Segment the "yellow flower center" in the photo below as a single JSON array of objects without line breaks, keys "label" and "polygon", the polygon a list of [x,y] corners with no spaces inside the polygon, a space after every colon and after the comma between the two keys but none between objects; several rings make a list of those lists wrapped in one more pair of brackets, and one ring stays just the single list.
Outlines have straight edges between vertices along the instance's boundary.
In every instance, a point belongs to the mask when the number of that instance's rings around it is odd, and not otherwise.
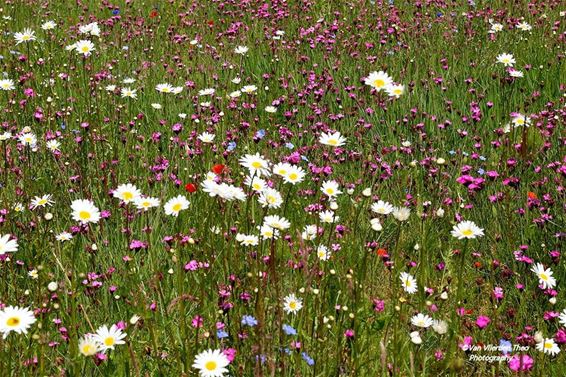
[{"label": "yellow flower center", "polygon": [[553,348],[552,347],[552,344],[549,342],[545,342],[544,347],[544,348],[549,349]]},{"label": "yellow flower center", "polygon": [[214,361],[212,360],[205,363],[205,369],[209,371],[213,371],[216,370],[217,366],[217,363]]},{"label": "yellow flower center", "polygon": [[91,354],[93,349],[92,345],[88,344],[84,344],[82,348],[82,353],[86,355],[87,355]]},{"label": "yellow flower center", "polygon": [[173,205],[172,210],[176,212],[179,212],[180,211],[182,207],[181,203],[176,203],[178,204]]},{"label": "yellow flower center", "polygon": [[542,273],[539,275],[540,279],[545,281],[548,280],[548,275],[544,273]]},{"label": "yellow flower center", "polygon": [[79,218],[82,220],[87,220],[91,218],[91,214],[87,211],[80,211],[79,214]]},{"label": "yellow flower center", "polygon": [[334,189],[331,188],[327,188],[326,191],[327,194],[330,195],[334,194]]},{"label": "yellow flower center", "polygon": [[297,305],[298,304],[294,301],[293,301],[289,303],[289,308],[293,310],[296,309]]},{"label": "yellow flower center", "polygon": [[262,167],[262,163],[258,161],[253,161],[255,162],[252,162],[251,166],[256,169],[258,169]]},{"label": "yellow flower center", "polygon": [[385,84],[384,80],[380,79],[375,79],[373,83],[375,87],[380,88],[384,86]]},{"label": "yellow flower center", "polygon": [[338,140],[336,139],[329,139],[327,142],[328,144],[333,146],[338,144]]},{"label": "yellow flower center", "polygon": [[299,176],[295,173],[290,173],[289,175],[289,179],[294,180],[296,180],[298,177]]},{"label": "yellow flower center", "polygon": [[134,195],[130,192],[124,192],[123,195],[123,199],[127,201],[131,200],[131,198],[132,200]]},{"label": "yellow flower center", "polygon": [[83,46],[81,50],[82,50],[83,53],[85,53],[89,52],[89,47],[87,46]]},{"label": "yellow flower center", "polygon": [[7,319],[6,324],[6,325],[10,327],[14,327],[20,324],[20,319],[17,317],[11,317]]},{"label": "yellow flower center", "polygon": [[104,344],[109,347],[113,345],[114,345],[115,341],[113,337],[108,337],[104,339]]},{"label": "yellow flower center", "polygon": [[470,229],[466,229],[462,231],[462,234],[465,236],[471,236],[473,233],[474,232]]}]

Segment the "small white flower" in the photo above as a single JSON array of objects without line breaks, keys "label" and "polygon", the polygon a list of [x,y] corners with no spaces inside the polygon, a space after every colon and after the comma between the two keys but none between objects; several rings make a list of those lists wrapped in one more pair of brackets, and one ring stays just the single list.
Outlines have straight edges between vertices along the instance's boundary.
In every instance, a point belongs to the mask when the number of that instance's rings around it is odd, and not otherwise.
[{"label": "small white flower", "polygon": [[303,307],[302,300],[296,297],[295,294],[291,294],[284,298],[284,300],[283,307],[285,312],[294,314],[296,313]]},{"label": "small white flower", "polygon": [[243,55],[247,53],[249,49],[245,46],[239,46],[235,48],[234,52],[237,54]]},{"label": "small white flower", "polygon": [[546,354],[555,355],[559,353],[560,352],[560,348],[558,346],[552,338],[546,338],[536,344],[536,346],[537,350],[542,352]]},{"label": "small white flower", "polygon": [[425,314],[419,313],[417,314],[411,318],[411,322],[414,326],[423,328],[427,328],[431,326],[433,322],[432,318]]},{"label": "small white flower", "polygon": [[204,132],[198,136],[198,139],[204,143],[211,143],[214,141],[215,135],[207,132]]}]

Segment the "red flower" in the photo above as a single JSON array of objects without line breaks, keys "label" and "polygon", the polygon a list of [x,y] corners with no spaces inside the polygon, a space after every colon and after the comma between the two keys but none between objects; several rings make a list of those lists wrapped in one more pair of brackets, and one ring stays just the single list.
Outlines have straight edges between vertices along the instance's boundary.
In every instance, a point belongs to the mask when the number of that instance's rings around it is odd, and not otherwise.
[{"label": "red flower", "polygon": [[381,257],[387,256],[387,250],[382,248],[379,248],[377,251],[377,255]]},{"label": "red flower", "polygon": [[191,183],[187,183],[185,186],[185,190],[190,193],[193,193],[197,191],[197,186],[195,184]]},{"label": "red flower", "polygon": [[533,200],[537,199],[537,195],[533,192],[529,191],[527,194],[529,199]]},{"label": "red flower", "polygon": [[211,170],[216,174],[220,174],[225,170],[225,166],[222,164],[217,164],[213,166]]},{"label": "red flower", "polygon": [[155,9],[151,11],[149,15],[150,18],[154,18],[158,16],[159,14],[157,10]]}]

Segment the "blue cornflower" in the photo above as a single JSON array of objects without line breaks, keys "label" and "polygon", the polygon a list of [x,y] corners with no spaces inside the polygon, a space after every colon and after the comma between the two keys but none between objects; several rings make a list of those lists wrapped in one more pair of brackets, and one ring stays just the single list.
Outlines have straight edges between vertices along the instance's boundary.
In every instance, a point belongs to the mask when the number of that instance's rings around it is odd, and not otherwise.
[{"label": "blue cornflower", "polygon": [[222,330],[218,330],[217,333],[218,340],[219,339],[227,338],[229,335],[228,333]]},{"label": "blue cornflower", "polygon": [[255,137],[261,139],[265,136],[266,132],[264,129],[261,129],[256,132]]},{"label": "blue cornflower", "polygon": [[291,326],[286,324],[283,324],[282,327],[283,330],[286,335],[297,335],[297,331]]},{"label": "blue cornflower", "polygon": [[113,15],[118,15],[120,14],[120,10],[118,9],[114,9],[112,12]]},{"label": "blue cornflower", "polygon": [[286,142],[285,147],[292,150],[293,148],[294,150],[294,145],[291,143],[287,143]]},{"label": "blue cornflower", "polygon": [[242,325],[246,325],[252,327],[256,326],[258,323],[258,322],[253,316],[245,315],[242,318],[241,323]]},{"label": "blue cornflower", "polygon": [[233,142],[229,142],[227,149],[228,152],[229,150],[229,152],[235,149],[236,149],[237,145],[236,142],[232,141]]},{"label": "blue cornflower", "polygon": [[309,366],[311,366],[315,364],[314,360],[305,352],[302,352],[301,355],[302,357],[306,362]]},{"label": "blue cornflower", "polygon": [[453,150],[450,150],[448,153],[451,155],[453,155],[457,153]]},{"label": "blue cornflower", "polygon": [[511,352],[513,348],[511,342],[507,340],[503,339],[501,339],[499,343],[499,348],[503,354],[506,354]]},{"label": "blue cornflower", "polygon": [[481,168],[477,170],[477,173],[481,175],[485,174],[485,170]]}]

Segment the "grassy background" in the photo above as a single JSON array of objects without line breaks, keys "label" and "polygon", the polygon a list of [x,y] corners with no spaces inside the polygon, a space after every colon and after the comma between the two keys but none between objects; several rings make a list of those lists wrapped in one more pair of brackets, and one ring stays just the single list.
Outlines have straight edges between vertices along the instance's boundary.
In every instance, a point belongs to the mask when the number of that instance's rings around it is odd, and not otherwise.
[{"label": "grassy background", "polygon": [[[0,301],[42,309],[29,337],[12,335],[1,343],[3,366],[14,375],[115,375],[190,375],[193,356],[206,348],[236,348],[230,375],[363,376],[386,375],[513,375],[505,364],[470,363],[465,352],[451,353],[450,333],[489,345],[539,330],[551,338],[560,325],[543,319],[544,312],[563,310],[564,297],[559,287],[566,277],[563,262],[550,259],[549,250],[560,250],[564,221],[564,175],[558,171],[564,155],[564,23],[559,2],[484,1],[472,7],[461,2],[387,3],[301,1],[249,2],[113,2],[120,15],[98,2],[20,1],[2,4],[0,25],[0,70],[17,83],[16,91],[0,93],[3,128],[16,133],[28,125],[41,140],[49,132],[57,132],[62,154],[56,158],[42,143],[35,153],[11,141],[3,143],[1,205],[5,210],[0,233],[17,235],[21,249],[1,265]],[[323,203],[318,185],[326,178],[309,174],[306,181],[291,189],[274,179],[288,203],[276,213],[292,222],[288,239],[260,243],[256,255],[236,244],[231,226],[250,233],[266,213],[252,197],[248,203],[224,203],[201,192],[187,195],[182,186],[188,182],[199,183],[214,164],[225,163],[235,184],[241,185],[245,172],[236,161],[244,154],[259,152],[275,163],[291,153],[283,144],[292,143],[313,165],[333,167],[332,178],[355,189],[337,199],[343,235],[328,226],[315,242],[302,242],[298,235],[305,225],[317,223],[319,217],[303,211],[308,204]],[[410,317],[436,304],[435,318],[451,321],[458,261],[451,251],[465,247],[449,235],[457,213],[483,227],[487,236],[467,243],[462,306],[472,311],[442,337],[427,329],[420,347],[409,342]],[[143,318],[134,326],[128,324],[128,345],[116,349],[100,366],[68,349],[79,336],[104,324],[126,321],[135,313]],[[167,217],[161,208],[142,214],[123,207],[109,194],[112,189],[127,181],[163,200],[185,193],[192,204],[178,219]],[[54,235],[73,226],[68,205],[77,198],[89,198],[112,216],[66,243],[55,242]],[[388,217],[380,234],[369,227],[371,199],[360,194],[368,186],[376,198],[413,208],[409,222],[401,224]],[[552,268],[558,281],[557,303],[553,306],[539,288],[530,267],[515,260],[513,251],[528,244],[527,256]],[[383,69],[406,86],[407,94],[395,101],[371,94],[361,78]],[[63,48],[78,39],[78,25],[98,20],[102,30],[93,55],[84,60]],[[494,131],[510,121],[510,112],[534,114],[523,154],[512,146],[524,138],[517,130],[499,137]],[[464,165],[501,174],[474,194],[456,182]],[[534,342],[529,353],[535,360],[533,375],[562,375],[564,354],[553,359],[534,350]],[[349,138],[344,152],[337,154],[316,142],[320,131],[339,130]],[[489,17],[499,22],[522,17],[534,27],[530,33],[508,28],[489,40]],[[494,61],[503,52],[513,53],[525,77],[508,83],[505,70]],[[16,213],[12,206],[46,193],[53,194],[54,207]],[[280,315],[281,298],[294,291],[303,298],[305,306],[296,316]],[[419,293],[409,297],[401,291],[397,275],[408,270],[419,281]],[[342,245],[329,262],[319,262],[313,251],[319,243]],[[259,88],[255,96],[242,95],[232,108],[226,94],[252,83]],[[15,46],[12,33],[28,27],[36,31],[36,42]],[[138,100],[123,98],[104,89],[109,84],[137,89]],[[372,241],[389,252],[397,265],[390,270],[368,245]],[[281,352],[295,339],[316,362],[309,367],[298,352]],[[185,89],[179,96],[160,94],[153,88],[164,81]],[[202,108],[198,89],[216,88],[212,109]],[[276,273],[259,279],[270,268],[261,258],[276,248]],[[214,147],[196,143],[196,136],[205,130],[217,134]],[[220,289],[229,290],[233,309],[219,312]],[[192,259],[210,264],[206,269],[186,273],[181,267]],[[553,199],[527,210],[527,192]],[[254,315],[261,325],[243,330],[239,321],[244,314]],[[215,322],[224,322],[231,337],[220,341],[215,337]],[[161,157],[169,162],[160,180],[151,169]],[[490,316],[492,323],[482,331],[473,324],[478,314]],[[470,103],[477,102],[482,114],[481,121],[470,121]],[[280,333],[281,322],[295,326],[300,335],[293,337]],[[132,238],[149,243],[148,250],[128,250]],[[490,292],[497,286],[504,288],[505,299],[495,303]],[[189,236],[193,241],[164,243],[164,236]],[[373,311],[372,299],[385,299],[385,311]],[[553,218],[541,226],[532,222],[547,211]],[[232,52],[238,44],[251,48],[244,58]],[[277,98],[281,102],[275,115],[263,110]],[[39,25],[53,19],[58,28],[46,33]],[[96,273],[103,286],[93,289],[88,273]],[[60,282],[56,296],[45,288],[50,281]],[[502,183],[508,176],[521,179],[515,188]],[[205,325],[197,330],[190,323],[197,314]],[[59,327],[68,329],[70,344],[61,338]],[[439,206],[447,211],[443,219],[432,215]],[[260,142],[252,141],[258,129],[267,134]],[[170,130],[175,122],[184,125],[179,135]],[[28,270],[39,269],[39,279],[29,279]],[[37,96],[25,99],[24,88],[32,88]],[[279,41],[271,39],[277,29],[286,33]],[[347,328],[356,331],[352,340],[343,336]],[[435,350],[445,351],[444,360],[435,360]],[[493,204],[488,197],[499,193],[503,199]],[[238,143],[234,151],[226,151],[229,140]],[[40,122],[33,117],[39,107],[44,115]],[[447,301],[438,298],[443,290],[451,292]],[[153,132],[162,133],[159,142],[151,141]],[[55,215],[49,222],[42,217],[46,211]],[[442,272],[434,268],[441,261],[447,265]],[[435,290],[428,296],[421,290],[424,286]],[[37,366],[23,363],[37,356]],[[506,164],[508,158],[518,161],[513,168]],[[137,80],[132,84],[120,83],[127,77]],[[401,148],[402,141],[411,141],[411,148]],[[237,85],[231,82],[237,75],[243,80]],[[486,161],[471,158],[475,151]],[[442,156],[446,165],[434,164]]]}]

